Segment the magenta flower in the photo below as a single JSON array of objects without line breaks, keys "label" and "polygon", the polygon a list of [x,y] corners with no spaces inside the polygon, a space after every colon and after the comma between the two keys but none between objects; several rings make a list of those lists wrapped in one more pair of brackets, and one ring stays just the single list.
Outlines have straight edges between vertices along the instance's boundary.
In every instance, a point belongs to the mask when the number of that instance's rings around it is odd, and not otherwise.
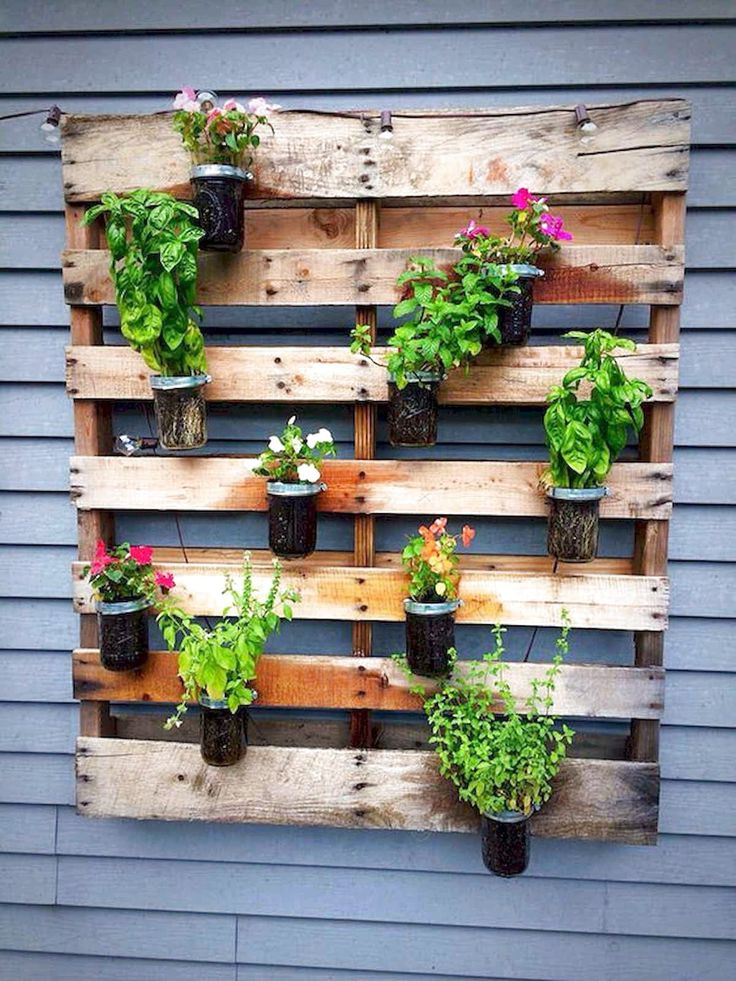
[{"label": "magenta flower", "polygon": [[131,546],[129,552],[131,559],[139,565],[148,565],[151,563],[153,555],[153,549],[148,546]]},{"label": "magenta flower", "polygon": [[466,227],[460,230],[456,235],[456,237],[464,237],[472,240],[481,236],[488,236],[490,233],[487,227],[477,225],[475,221],[471,219]]},{"label": "magenta flower", "polygon": [[154,573],[155,584],[163,590],[167,592],[175,586],[175,581],[173,575],[170,573],[165,573],[157,571]]},{"label": "magenta flower", "polygon": [[540,231],[544,234],[556,240],[572,240],[573,235],[563,228],[563,218],[544,213],[540,217]]},{"label": "magenta flower", "polygon": [[531,194],[527,188],[521,187],[516,191],[512,197],[512,204],[514,208],[521,210],[525,209],[536,200]]}]

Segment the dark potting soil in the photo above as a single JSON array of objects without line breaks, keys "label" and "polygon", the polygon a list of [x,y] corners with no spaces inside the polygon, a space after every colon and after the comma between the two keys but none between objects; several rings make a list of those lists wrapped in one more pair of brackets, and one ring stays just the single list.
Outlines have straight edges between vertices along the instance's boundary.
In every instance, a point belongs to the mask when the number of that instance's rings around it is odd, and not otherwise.
[{"label": "dark potting soil", "polygon": [[237,763],[245,754],[247,746],[247,714],[241,709],[234,714],[227,708],[217,709],[200,706],[200,746],[202,759],[210,766],[228,766]]},{"label": "dark potting soil", "polygon": [[533,294],[534,280],[530,278],[520,278],[516,284],[521,292],[509,294],[510,306],[499,307],[499,316],[498,325],[501,336],[501,344],[509,346],[523,346],[528,344],[530,335],[533,304]]},{"label": "dark potting soil", "polygon": [[167,389],[154,389],[154,403],[160,443],[166,450],[186,450],[198,448],[205,445],[207,440],[206,409],[203,386],[193,388]]},{"label": "dark potting soil", "polygon": [[528,866],[530,849],[529,818],[515,822],[503,822],[495,821],[484,815],[481,818],[481,838],[483,862],[488,870],[499,876],[510,877],[523,873]]},{"label": "dark potting soil", "polygon": [[246,181],[237,178],[222,176],[192,177],[193,195],[193,202],[199,213],[199,224],[206,234],[199,240],[199,250],[235,253],[242,250],[244,243],[244,220],[243,203]]},{"label": "dark potting soil", "polygon": [[148,634],[147,609],[120,614],[108,614],[98,613],[98,626],[100,645],[100,658],[103,668],[110,671],[126,671],[138,669],[145,664],[148,656]]},{"label": "dark potting soil", "polygon": [[437,401],[438,381],[420,383],[411,381],[401,391],[393,381],[388,381],[389,396],[388,413],[389,441],[392,446],[428,446],[436,444],[438,410]]},{"label": "dark potting soil", "polygon": [[269,495],[269,546],[276,556],[289,559],[306,557],[315,550],[317,537],[317,511],[316,504],[317,494],[296,496]]},{"label": "dark potting soil", "polygon": [[599,500],[587,501],[575,501],[550,498],[550,511],[548,521],[547,547],[549,554],[561,561],[582,563],[592,561],[596,557],[598,545],[599,521]]},{"label": "dark potting soil", "polygon": [[432,615],[419,614],[406,611],[406,650],[408,667],[416,674],[428,676],[448,676],[449,670],[448,649],[455,646],[455,631],[454,612],[449,612]]}]

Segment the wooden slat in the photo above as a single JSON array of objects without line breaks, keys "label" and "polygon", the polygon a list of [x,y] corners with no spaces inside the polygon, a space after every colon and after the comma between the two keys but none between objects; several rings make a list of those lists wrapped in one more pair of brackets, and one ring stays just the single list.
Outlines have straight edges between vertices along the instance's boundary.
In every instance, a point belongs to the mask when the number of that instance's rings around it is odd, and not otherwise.
[{"label": "wooden slat", "polygon": [[[410,681],[390,658],[305,655],[265,655],[260,659],[254,688],[258,691],[257,706],[418,711],[422,701],[409,691]],[[567,664],[562,666],[556,686],[552,711],[558,715],[591,718],[628,718],[655,719],[661,717],[664,689],[663,669]],[[74,698],[175,704],[181,698],[182,688],[177,672],[177,655],[165,651],[151,652],[147,665],[141,671],[118,673],[102,669],[97,650],[81,649],[74,652]],[[509,662],[505,673],[517,700],[522,704],[531,694],[530,680],[541,675],[547,665]],[[497,699],[494,709],[502,713],[504,704]],[[426,681],[427,691],[437,690],[434,682]],[[468,665],[462,664],[458,670],[465,674]]]},{"label": "wooden slat", "polygon": [[[233,767],[215,768],[204,765],[197,746],[179,743],[81,738],[77,744],[77,810],[86,816],[168,820],[202,820],[231,823],[262,823],[433,831],[477,832],[478,814],[457,800],[455,788],[439,774],[434,752],[379,750],[336,750],[276,747],[251,747],[242,761]],[[554,783],[553,797],[531,821],[534,835],[602,839],[641,844],[655,844],[658,806],[658,766],[646,763],[571,759],[564,762]]]},{"label": "wooden slat", "polygon": [[[456,514],[545,516],[548,504],[538,485],[544,462],[518,462],[346,460],[326,462],[322,472],[328,487],[318,504],[322,511],[372,514]],[[265,479],[251,475],[254,458],[214,457],[166,458],[74,457],[71,461],[71,493],[79,509],[114,508],[129,510],[233,510],[264,511],[266,507]],[[602,501],[601,514],[613,518],[666,518],[671,512],[671,464],[624,463],[615,465],[607,481],[611,494]]]},{"label": "wooden slat", "polygon": [[[209,371],[214,381],[204,389],[209,401],[246,402],[385,402],[388,396],[386,371],[359,355],[352,355],[346,347],[256,347],[207,347]],[[558,383],[564,373],[578,363],[583,350],[575,345],[510,348],[483,353],[469,371],[452,372],[440,389],[440,403],[450,405],[503,404],[542,405],[551,386]],[[104,347],[71,347],[67,349],[67,391],[73,399],[151,399],[150,372],[139,355],[126,346]],[[676,395],[679,345],[675,344],[639,345],[636,352],[620,354],[618,359],[628,374],[646,381],[653,389],[653,401],[671,402]],[[384,357],[385,349],[378,348],[374,356],[380,362]]]},{"label": "wooden slat", "polygon": [[[404,199],[507,195],[522,185],[547,194],[682,190],[687,186],[690,105],[673,99],[590,106],[599,128],[592,143],[581,144],[572,106],[507,108],[437,112],[393,111],[393,140],[380,140],[380,111],[334,112],[287,111],[275,118],[276,134],[265,137],[257,155],[252,197],[277,202],[304,200]],[[189,159],[167,113],[147,116],[64,116],[62,123],[62,155],[65,194],[68,201],[92,201],[108,190],[119,192],[144,187],[168,190],[180,196],[189,195]]]},{"label": "wooden slat", "polygon": [[[394,304],[402,293],[395,281],[418,249],[314,249],[246,251],[232,257],[215,254],[200,255],[197,299],[201,304],[272,306]],[[664,248],[652,245],[572,246],[539,260],[547,275],[535,285],[535,301],[542,303],[607,303],[670,304],[682,302],[683,247]],[[114,289],[108,273],[109,256],[106,252],[66,250],[62,256],[65,297],[69,304],[81,305],[114,303]],[[442,267],[450,267],[462,253],[455,249],[421,249],[422,254],[432,258]]]},{"label": "wooden slat", "polygon": [[[490,624],[494,623],[560,626],[562,609],[567,608],[574,628],[583,628],[660,631],[666,629],[669,586],[666,578],[589,573],[583,570],[562,574],[467,569],[463,572],[461,590],[464,604],[458,612],[458,622]],[[404,620],[403,599],[406,595],[406,576],[400,568],[357,568],[290,562],[284,568],[284,581],[301,592],[301,602],[294,607],[296,618],[400,622]],[[164,563],[177,579],[176,598],[187,611],[200,616],[222,614],[224,573],[238,574],[238,562],[200,563],[191,561],[187,564]],[[92,612],[93,606],[89,584],[84,579],[82,563],[76,562],[73,569],[73,596],[77,612]],[[255,564],[254,582],[257,589],[267,589],[271,572],[269,564]]]}]

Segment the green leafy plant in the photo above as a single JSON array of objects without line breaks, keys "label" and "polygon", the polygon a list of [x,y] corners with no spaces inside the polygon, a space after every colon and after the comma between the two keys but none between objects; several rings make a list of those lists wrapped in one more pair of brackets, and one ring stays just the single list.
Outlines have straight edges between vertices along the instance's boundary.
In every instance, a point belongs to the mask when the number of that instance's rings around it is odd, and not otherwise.
[{"label": "green leafy plant", "polygon": [[175,584],[172,574],[152,570],[153,549],[148,546],[131,546],[127,541],[108,550],[103,540],[98,540],[92,563],[84,567],[83,573],[88,578],[96,601],[107,603],[117,603],[140,599],[146,599],[153,602],[157,587],[165,597]]},{"label": "green leafy plant", "polygon": [[551,714],[555,684],[563,658],[568,652],[569,617],[563,610],[563,624],[552,663],[542,677],[531,680],[531,693],[520,710],[505,674],[503,626],[494,626],[495,648],[479,661],[457,667],[455,650],[451,652],[454,670],[450,679],[441,682],[438,690],[428,696],[422,685],[414,685],[411,691],[423,697],[424,710],[432,733],[430,739],[439,758],[440,772],[457,787],[459,797],[484,814],[514,811],[529,814],[550,798],[552,783],[575,733]]},{"label": "green leafy plant", "polygon": [[[550,464],[541,478],[545,485],[567,488],[584,488],[600,486],[626,444],[629,430],[638,433],[645,422],[641,404],[653,394],[651,388],[641,380],[628,378],[612,353],[616,350],[636,351],[635,342],[599,329],[589,333],[572,331],[563,336],[583,342],[584,352],[580,364],[567,372],[560,385],[552,388],[547,398],[549,405],[543,418]],[[586,397],[581,396],[581,385],[585,385]]]},{"label": "green leafy plant", "polygon": [[88,225],[101,215],[106,215],[106,236],[110,252],[110,275],[114,284],[122,334],[152,370],[166,376],[184,376],[204,373],[207,369],[202,332],[195,319],[202,316],[196,304],[198,241],[204,233],[196,224],[197,210],[190,204],[178,201],[169,194],[141,189],[124,196],[108,193],[101,195],[101,203],[86,211],[83,222]]},{"label": "green leafy plant", "polygon": [[281,108],[259,97],[251,99],[246,107],[233,99],[226,100],[221,108],[204,101],[204,93],[199,99],[194,89],[186,86],[175,96],[173,125],[196,164],[224,164],[239,167],[250,167],[253,158],[252,151],[260,145],[260,138],[256,131],[260,127],[266,127],[274,132],[270,119],[271,114]]},{"label": "green leafy plant", "polygon": [[423,525],[419,527],[417,535],[411,536],[402,553],[402,563],[409,575],[409,593],[411,598],[419,602],[445,601],[454,600],[457,596],[459,577],[458,569],[459,559],[456,553],[459,537],[465,547],[469,547],[475,535],[475,530],[466,524],[459,536],[450,535],[446,530],[447,517],[439,517],[428,527]]},{"label": "green leafy plant", "polygon": [[281,619],[292,620],[292,603],[299,602],[300,596],[294,589],[281,587],[281,564],[274,559],[272,581],[265,600],[258,600],[253,591],[253,570],[250,553],[244,555],[242,591],[236,590],[232,577],[226,576],[225,596],[230,597],[220,620],[211,628],[206,628],[171,602],[166,603],[156,619],[169,650],[179,650],[178,672],[184,687],[182,698],[175,711],[165,724],[166,729],[180,726],[190,701],[196,701],[202,692],[214,700],[226,700],[231,713],[235,713],[239,707],[251,704],[257,693],[249,684],[256,678],[256,667],[268,637],[279,630]]},{"label": "green leafy plant", "polygon": [[271,480],[293,483],[315,483],[322,477],[319,468],[326,456],[336,456],[336,449],[331,432],[325,427],[305,437],[301,429],[296,423],[296,417],[292,415],[280,436],[272,435],[269,439],[268,448],[260,454],[258,466],[252,470],[254,474],[267,477]]}]

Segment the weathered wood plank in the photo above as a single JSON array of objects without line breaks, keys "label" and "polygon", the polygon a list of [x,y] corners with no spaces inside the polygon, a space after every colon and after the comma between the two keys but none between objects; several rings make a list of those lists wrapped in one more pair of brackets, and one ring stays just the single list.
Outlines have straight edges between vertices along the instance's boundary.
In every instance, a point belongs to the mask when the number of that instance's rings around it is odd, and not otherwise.
[{"label": "weathered wood plank", "polygon": [[[544,463],[515,461],[507,462],[350,460],[326,462],[322,471],[329,490],[320,496],[319,507],[326,512],[389,514],[455,514],[544,516],[548,505],[538,483]],[[163,458],[73,457],[71,461],[71,492],[78,509],[113,508],[129,510],[266,511],[265,480],[250,473],[256,462],[251,458],[217,457]],[[615,465],[607,481],[611,494],[602,501],[601,515],[613,518],[667,518],[671,511],[671,464],[624,463]]]},{"label": "weathered wood plank", "polygon": [[[219,822],[325,825],[332,827],[477,832],[479,819],[472,809],[458,801],[453,786],[439,775],[435,753],[385,750],[333,750],[275,747],[251,747],[239,765],[213,769],[202,762],[198,747],[181,743],[79,738],[77,753],[77,810],[87,816],[169,820],[207,820]],[[658,767],[652,763],[566,759],[555,781],[553,797],[532,820],[533,833],[541,836],[604,839],[641,844],[655,844],[658,806]]]},{"label": "weathered wood plank", "polygon": [[[255,167],[254,198],[274,201],[307,200],[401,199],[505,195],[524,185],[546,194],[682,190],[687,186],[690,106],[684,101],[671,99],[589,107],[599,126],[594,145],[581,144],[572,106],[433,112],[393,111],[393,140],[380,140],[380,111],[285,111],[278,115],[275,135],[262,141]],[[171,124],[169,113],[144,116],[64,116],[62,123],[62,153],[65,195],[68,201],[95,201],[103,191],[125,191],[144,186],[189,195],[189,158]]]},{"label": "weathered wood plank", "polygon": [[[574,567],[563,574],[468,569],[463,572],[461,588],[464,604],[457,613],[459,622],[489,624],[493,623],[559,626],[563,607],[567,609],[574,628],[664,631],[666,627],[669,587],[666,578],[592,573]],[[287,562],[283,581],[301,591],[301,602],[295,606],[295,616],[302,619],[368,620],[399,622],[404,620],[403,599],[406,594],[406,577],[402,569],[386,567],[360,568],[319,564],[315,562]],[[185,610],[198,615],[217,615],[223,613],[223,578],[226,572],[237,574],[238,561],[202,563],[191,560],[187,563],[161,562],[154,556],[155,565],[173,572],[177,584],[175,596]],[[92,594],[83,574],[84,564],[73,563],[73,596],[77,612],[93,611]],[[270,563],[255,562],[254,582],[256,589],[267,589],[270,581]]]},{"label": "weathered wood plank", "polygon": [[[214,380],[204,391],[210,401],[241,402],[381,402],[388,400],[386,371],[359,355],[352,355],[346,347],[254,347],[234,346],[207,348],[209,370]],[[440,390],[440,403],[449,405],[502,404],[542,405],[551,386],[558,383],[564,373],[578,363],[583,349],[576,346],[538,346],[484,352],[468,373],[452,372]],[[81,346],[67,348],[67,391],[73,399],[151,399],[150,372],[139,355],[126,346],[89,347]],[[639,345],[637,352],[621,354],[618,359],[628,374],[646,381],[652,388],[654,401],[672,401],[676,395],[679,346],[675,344]],[[376,349],[375,359],[382,362],[385,349]]]},{"label": "weathered wood plank", "polygon": [[[256,683],[258,706],[416,711],[421,708],[421,700],[410,692],[410,681],[390,658],[281,655],[264,655],[259,662]],[[664,692],[664,671],[660,668],[647,669],[613,666],[567,664],[562,666],[555,690],[553,710],[558,715],[597,718],[661,718]],[[97,650],[81,649],[74,652],[74,698],[113,701],[178,702],[182,689],[177,673],[176,655],[165,651],[151,652],[147,665],[141,671],[120,673],[106,671],[101,667]],[[509,663],[505,673],[517,700],[524,701],[531,693],[530,681],[545,669],[538,664]],[[427,681],[427,691],[436,691],[436,683]],[[502,712],[503,704],[497,701],[495,709]],[[464,674],[468,667],[461,665],[458,670]]]},{"label": "weathered wood plank", "polygon": [[[198,301],[204,305],[308,306],[333,305],[394,304],[402,293],[395,281],[418,249],[315,249],[246,251],[232,257],[215,254],[199,255]],[[539,260],[546,273],[535,287],[535,300],[540,303],[602,303],[675,304],[681,302],[684,252],[681,246],[664,247],[651,245],[591,245],[569,247]],[[109,254],[101,250],[66,250],[62,257],[65,300],[72,305],[107,304],[114,303],[114,289],[108,273]],[[421,249],[422,253],[446,268],[458,260],[459,249]]]}]

